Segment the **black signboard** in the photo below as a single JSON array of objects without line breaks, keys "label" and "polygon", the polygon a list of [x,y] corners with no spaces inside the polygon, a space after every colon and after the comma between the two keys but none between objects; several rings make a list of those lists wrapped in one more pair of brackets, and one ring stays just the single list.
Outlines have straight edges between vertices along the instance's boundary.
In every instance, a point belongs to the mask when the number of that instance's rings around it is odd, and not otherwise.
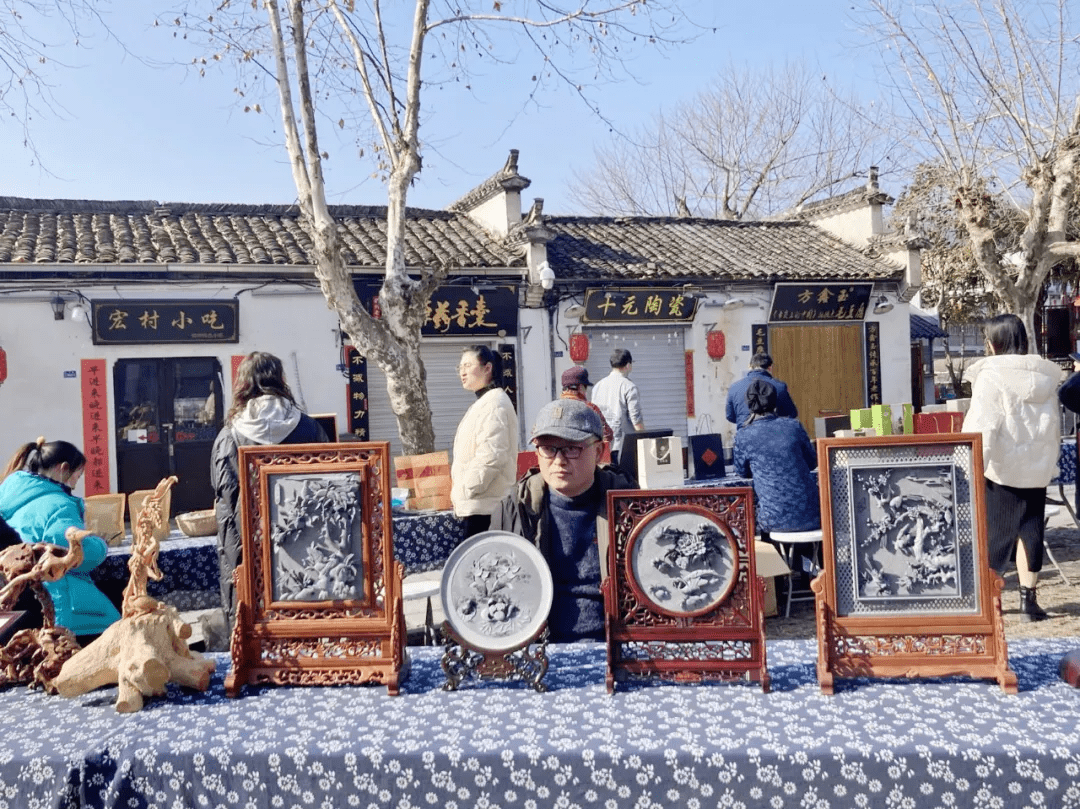
[{"label": "black signboard", "polygon": [[352,346],[346,346],[348,383],[347,387],[348,403],[348,431],[361,440],[369,440],[369,421],[367,371],[367,359]]},{"label": "black signboard", "polygon": [[[516,286],[481,285],[477,286],[450,284],[440,287],[433,293],[427,307],[427,316],[421,332],[425,336],[467,336],[486,337],[517,335],[518,302]],[[378,297],[381,284],[354,280],[354,287],[363,306],[375,317],[381,316]]]},{"label": "black signboard", "polygon": [[590,288],[585,291],[585,311],[581,321],[589,323],[623,323],[646,324],[656,322],[689,322],[694,319],[698,298],[686,295],[682,289],[649,288]]},{"label": "black signboard", "polygon": [[137,300],[91,300],[92,343],[100,345],[119,344],[197,343],[238,343],[238,300]]},{"label": "black signboard", "polygon": [[866,359],[866,376],[867,400],[870,405],[882,404],[881,352],[880,345],[880,324],[872,321],[864,324],[865,329]]},{"label": "black signboard", "polygon": [[502,377],[498,384],[506,391],[516,411],[518,406],[518,399],[517,394],[518,388],[516,354],[516,344],[499,344],[498,349],[501,358],[502,372]]},{"label": "black signboard", "polygon": [[773,322],[816,321],[844,321],[863,320],[868,309],[873,283],[832,282],[828,283],[785,283],[776,283],[769,320]]},{"label": "black signboard", "polygon": [[752,324],[751,328],[752,342],[752,354],[763,353],[768,353],[768,326],[765,324]]}]

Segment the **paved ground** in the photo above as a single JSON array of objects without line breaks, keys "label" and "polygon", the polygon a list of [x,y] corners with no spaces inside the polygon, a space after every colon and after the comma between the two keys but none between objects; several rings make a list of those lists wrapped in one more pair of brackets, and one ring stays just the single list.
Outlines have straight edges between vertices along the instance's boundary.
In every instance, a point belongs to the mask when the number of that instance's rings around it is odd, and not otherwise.
[{"label": "paved ground", "polygon": [[[1051,614],[1052,618],[1036,623],[1024,623],[1020,621],[1018,583],[1014,569],[1005,576],[1005,589],[1002,595],[1002,605],[1006,639],[1021,638],[1077,637],[1077,645],[1080,649],[1080,529],[1064,506],[1059,506],[1059,513],[1050,518],[1046,535],[1046,544],[1072,584],[1067,584],[1048,557],[1039,578],[1038,603]],[[815,638],[813,602],[793,602],[790,618],[774,617],[766,620],[766,638]],[[1059,499],[1057,487],[1052,485],[1050,492],[1053,499]],[[1073,486],[1064,490],[1072,504]],[[779,609],[783,610],[783,590]]]}]

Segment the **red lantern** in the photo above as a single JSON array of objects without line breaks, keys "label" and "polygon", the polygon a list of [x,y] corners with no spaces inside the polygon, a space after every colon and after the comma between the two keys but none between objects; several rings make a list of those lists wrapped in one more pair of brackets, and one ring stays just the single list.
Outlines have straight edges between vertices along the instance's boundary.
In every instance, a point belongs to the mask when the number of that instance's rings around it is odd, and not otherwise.
[{"label": "red lantern", "polygon": [[6,352],[0,347],[0,384],[7,380],[7,361]]},{"label": "red lantern", "polygon": [[371,313],[373,318],[377,319],[381,319],[381,306],[378,295],[372,297]]},{"label": "red lantern", "polygon": [[589,353],[589,340],[586,334],[580,332],[570,335],[569,341],[570,359],[576,363],[584,362],[588,359]]},{"label": "red lantern", "polygon": [[706,344],[708,356],[714,360],[720,360],[725,356],[726,350],[725,334],[719,330],[713,330],[706,333]]}]

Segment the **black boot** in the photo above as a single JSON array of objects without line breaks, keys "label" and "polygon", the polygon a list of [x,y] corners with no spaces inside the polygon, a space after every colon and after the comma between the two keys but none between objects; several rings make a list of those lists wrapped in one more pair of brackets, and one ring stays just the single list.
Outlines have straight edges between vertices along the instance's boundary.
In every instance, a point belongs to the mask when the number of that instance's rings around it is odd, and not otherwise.
[{"label": "black boot", "polygon": [[1044,620],[1050,616],[1037,604],[1036,597],[1036,587],[1029,588],[1020,586],[1020,620],[1023,622],[1032,622]]}]

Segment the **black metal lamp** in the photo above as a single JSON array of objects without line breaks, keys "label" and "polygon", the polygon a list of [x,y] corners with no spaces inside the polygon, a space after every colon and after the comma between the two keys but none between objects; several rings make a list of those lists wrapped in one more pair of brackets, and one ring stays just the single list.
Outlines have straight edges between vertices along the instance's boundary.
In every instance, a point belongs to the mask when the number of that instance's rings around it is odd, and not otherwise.
[{"label": "black metal lamp", "polygon": [[54,314],[54,320],[64,320],[65,303],[64,299],[58,294],[51,299],[50,304]]}]

